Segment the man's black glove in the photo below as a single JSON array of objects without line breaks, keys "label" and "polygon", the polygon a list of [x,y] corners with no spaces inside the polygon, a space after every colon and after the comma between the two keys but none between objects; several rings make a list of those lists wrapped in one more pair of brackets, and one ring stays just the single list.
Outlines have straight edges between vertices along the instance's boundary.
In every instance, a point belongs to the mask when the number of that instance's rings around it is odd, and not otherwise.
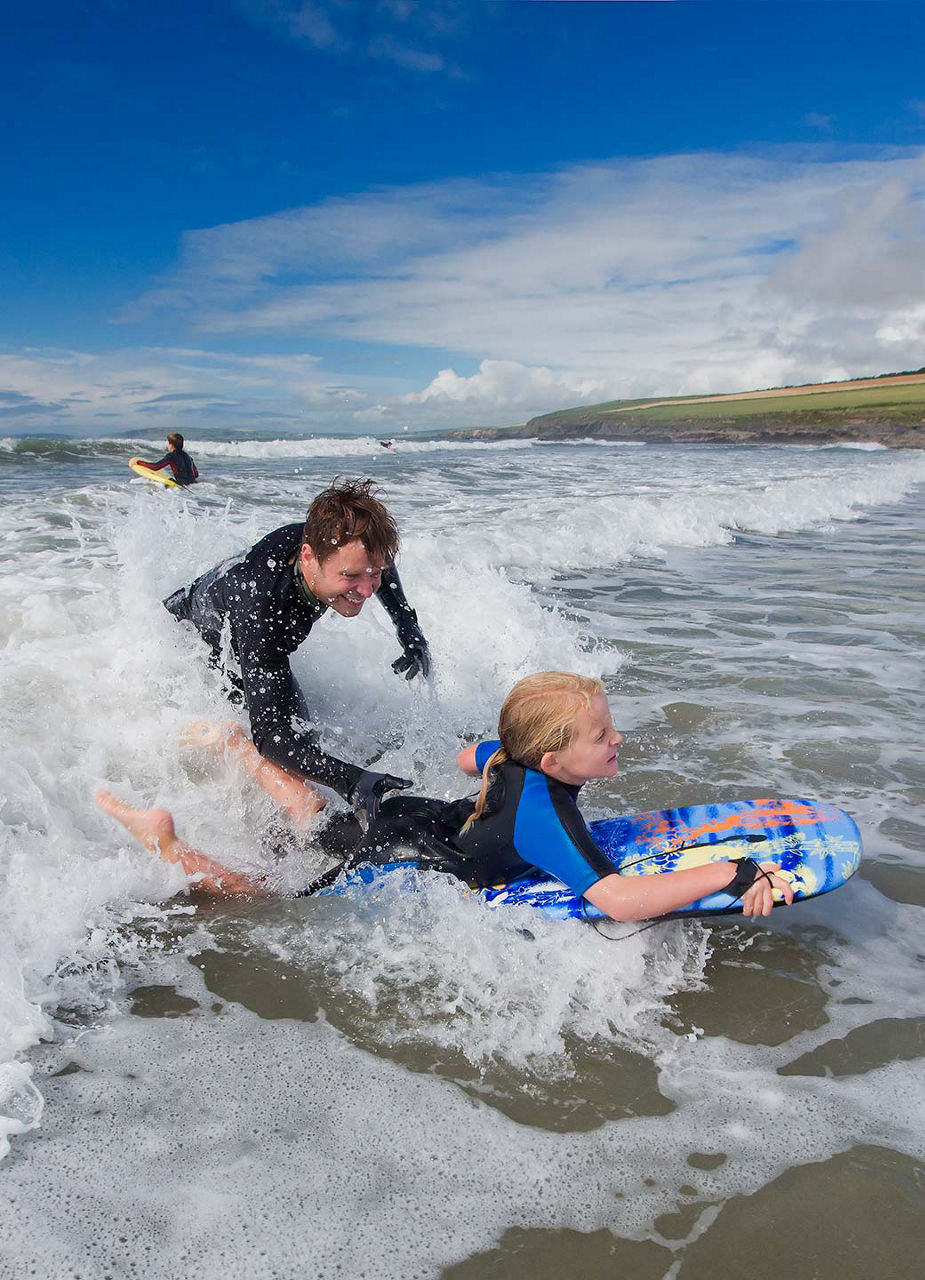
[{"label": "man's black glove", "polygon": [[351,789],[347,798],[353,809],[364,831],[368,830],[377,818],[380,803],[384,795],[391,790],[403,790],[412,786],[412,782],[394,775],[366,770],[361,773]]},{"label": "man's black glove", "polygon": [[396,629],[399,642],[404,653],[392,663],[392,670],[398,674],[404,674],[406,680],[410,680],[419,674],[427,679],[430,669],[430,654],[426,639],[417,623],[416,614],[409,608],[407,621],[403,619],[401,623]]}]

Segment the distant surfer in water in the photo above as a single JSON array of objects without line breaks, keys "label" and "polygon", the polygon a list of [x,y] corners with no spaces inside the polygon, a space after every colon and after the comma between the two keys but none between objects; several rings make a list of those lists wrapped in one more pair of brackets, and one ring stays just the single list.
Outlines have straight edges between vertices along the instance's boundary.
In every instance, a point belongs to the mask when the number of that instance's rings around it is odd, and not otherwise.
[{"label": "distant surfer in water", "polygon": [[380,445],[388,451],[392,451],[394,447],[394,442],[391,440],[379,440]]},{"label": "distant surfer in water", "polygon": [[213,665],[224,673],[232,701],[244,701],[249,715],[251,736],[259,754],[281,768],[331,788],[356,807],[377,800],[388,791],[410,787],[410,781],[338,759],[322,750],[312,729],[309,708],[291,670],[290,658],[328,609],[344,618],[356,618],[374,593],[392,620],[403,653],[392,663],[393,670],[408,679],[429,674],[430,653],[416,616],[405,595],[394,563],[400,535],[390,514],[374,495],[372,481],[345,481],[327,488],[312,501],[304,524],[287,525],[267,535],[246,552],[226,560],[163,601],[176,619],[193,623],[211,648]]},{"label": "distant surfer in water", "polygon": [[188,486],[193,484],[198,480],[199,474],[192,457],[184,450],[184,437],[179,433],[169,433],[166,438],[167,452],[163,458],[156,462],[145,462],[146,470],[157,471],[166,467],[170,468],[175,482],[182,486]]},{"label": "distant surfer in water", "polygon": [[[314,846],[346,865],[403,861],[452,873],[476,887],[513,883],[544,873],[558,879],[614,920],[635,921],[662,915],[723,890],[741,899],[744,915],[770,915],[775,887],[792,903],[794,889],[775,863],[743,858],[645,876],[622,876],[594,841],[577,807],[578,792],[588,780],[615,776],[622,735],[615,730],[601,682],[572,673],[546,672],[522,679],[507,696],[499,717],[499,738],[462,749],[456,761],[465,774],[483,779],[479,797],[448,802],[400,795],[370,805],[362,815],[366,825],[340,813],[320,832]],[[96,793],[97,804],[121,823],[147,848],[182,867],[200,889],[215,896],[266,895],[272,892],[263,880],[236,873],[180,840],[168,810],[133,808],[106,790]],[[193,725],[185,741],[228,752],[282,808],[295,831],[309,836],[323,801],[302,779],[264,760],[238,727],[201,724]],[[333,882],[340,866],[301,892],[300,897]]]}]

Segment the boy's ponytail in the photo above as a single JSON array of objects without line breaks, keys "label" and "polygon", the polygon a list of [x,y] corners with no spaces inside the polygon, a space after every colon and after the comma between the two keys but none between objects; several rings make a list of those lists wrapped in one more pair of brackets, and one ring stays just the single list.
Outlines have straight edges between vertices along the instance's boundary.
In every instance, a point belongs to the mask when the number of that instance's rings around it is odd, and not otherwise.
[{"label": "boy's ponytail", "polygon": [[572,673],[542,672],[523,679],[517,683],[508,695],[501,709],[498,735],[502,745],[489,758],[482,771],[482,785],[474,811],[462,830],[467,829],[473,821],[483,815],[492,769],[509,760],[533,769],[539,769],[542,758],[547,752],[563,750],[574,737],[576,716],[582,707],[588,707],[594,697],[604,693],[604,686],[600,680]]},{"label": "boy's ponytail", "polygon": [[490,770],[506,761],[510,758],[502,745],[489,757],[482,769],[482,783],[473,813],[468,817],[461,830],[465,832],[477,818],[481,817],[484,809],[490,784]]}]

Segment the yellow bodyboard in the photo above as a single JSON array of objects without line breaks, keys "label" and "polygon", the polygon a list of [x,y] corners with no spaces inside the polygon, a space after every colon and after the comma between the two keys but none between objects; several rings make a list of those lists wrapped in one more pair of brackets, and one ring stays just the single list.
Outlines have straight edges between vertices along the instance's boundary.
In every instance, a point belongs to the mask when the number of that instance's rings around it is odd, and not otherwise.
[{"label": "yellow bodyboard", "polygon": [[143,457],[134,457],[129,460],[129,468],[138,475],[150,481],[161,484],[167,487],[181,487],[173,478],[169,469],[155,471],[151,469],[151,463]]}]

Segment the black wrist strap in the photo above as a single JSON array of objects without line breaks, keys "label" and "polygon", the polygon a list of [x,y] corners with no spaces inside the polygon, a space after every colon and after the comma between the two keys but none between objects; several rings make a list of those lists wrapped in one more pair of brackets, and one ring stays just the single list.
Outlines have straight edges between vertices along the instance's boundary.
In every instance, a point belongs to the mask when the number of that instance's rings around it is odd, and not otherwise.
[{"label": "black wrist strap", "polygon": [[736,869],[735,874],[723,891],[737,900],[749,889],[760,876],[770,879],[767,874],[754,859],[746,856],[733,862]]}]

